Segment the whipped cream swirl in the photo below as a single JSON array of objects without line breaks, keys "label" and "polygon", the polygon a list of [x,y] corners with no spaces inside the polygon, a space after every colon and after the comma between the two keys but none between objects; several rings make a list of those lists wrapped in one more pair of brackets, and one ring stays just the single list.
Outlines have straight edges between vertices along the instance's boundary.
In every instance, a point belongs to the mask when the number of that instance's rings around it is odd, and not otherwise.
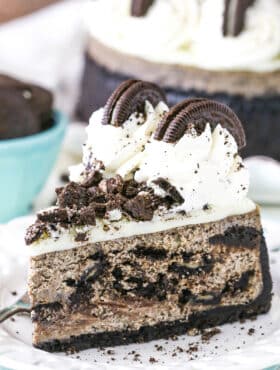
[{"label": "whipped cream swirl", "polygon": [[83,162],[76,166],[70,167],[70,180],[78,182],[82,181],[84,172],[88,169],[94,168],[96,160],[101,160],[105,166],[104,177],[111,177],[118,173],[127,178],[131,175],[126,167],[135,162],[135,158],[142,153],[145,146],[154,131],[156,126],[163,115],[169,109],[164,102],[160,102],[155,108],[147,101],[145,102],[145,114],[133,113],[125,123],[120,127],[116,127],[112,125],[103,125],[101,124],[104,111],[103,107],[92,114],[89,125],[86,130],[88,138],[83,150]]},{"label": "whipped cream swirl", "polygon": [[247,169],[244,168],[241,157],[239,156],[236,141],[230,133],[218,124],[212,133],[208,123],[201,135],[197,135],[195,131],[184,135],[176,144],[172,144],[154,140],[147,144],[142,158],[138,165],[139,169],[135,174],[136,181],[145,181],[148,185],[152,186],[159,196],[163,191],[152,182],[160,177],[165,179],[175,186],[185,201],[176,211],[183,210],[187,212],[212,206],[221,207],[232,204],[243,199],[247,195],[249,183],[249,175]]},{"label": "whipped cream swirl", "polygon": [[248,171],[244,166],[241,158],[238,154],[238,148],[234,137],[224,128],[218,124],[212,133],[210,124],[207,124],[203,132],[199,135],[194,129],[187,133],[175,144],[167,143],[153,139],[153,133],[162,116],[169,108],[161,101],[155,109],[146,101],[146,110],[145,115],[133,113],[122,127],[101,124],[103,109],[99,110],[92,115],[87,131],[88,139],[84,147],[83,163],[70,169],[70,179],[77,182],[82,181],[84,171],[94,165],[96,160],[101,160],[105,166],[104,177],[110,177],[119,174],[126,179],[133,178],[139,182],[145,182],[154,189],[155,193],[161,196],[166,196],[165,192],[153,183],[157,178],[163,178],[170,182],[177,190],[185,200],[183,204],[173,209],[174,212],[182,211],[189,212],[203,209],[204,207],[217,208],[229,206],[246,199],[249,185],[249,176]]},{"label": "whipped cream swirl", "polygon": [[198,67],[211,70],[243,70],[264,72],[280,69],[280,2],[276,0],[255,0],[254,4],[247,10],[244,29],[237,37],[223,36],[222,28],[225,5],[225,0],[155,0],[145,17],[136,18],[130,15],[131,0],[123,0],[119,2],[112,0],[98,0],[90,3],[86,13],[86,21],[89,31],[92,36],[111,48],[155,62],[177,64]]}]

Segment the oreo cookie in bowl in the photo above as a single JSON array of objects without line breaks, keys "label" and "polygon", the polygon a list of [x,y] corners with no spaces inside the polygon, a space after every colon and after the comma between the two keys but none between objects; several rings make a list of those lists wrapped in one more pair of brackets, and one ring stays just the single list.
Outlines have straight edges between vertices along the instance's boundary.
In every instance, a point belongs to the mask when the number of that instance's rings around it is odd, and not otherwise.
[{"label": "oreo cookie in bowl", "polygon": [[98,0],[91,3],[86,13],[86,19],[89,35],[89,40],[80,102],[78,108],[78,112],[81,118],[87,121],[92,111],[104,105],[107,98],[120,82],[128,78],[141,78],[158,84],[165,89],[169,104],[172,105],[188,97],[198,96],[220,101],[230,106],[237,114],[243,122],[248,141],[243,153],[246,156],[265,155],[280,161],[280,126],[279,122],[280,110],[280,2],[276,0],[188,0],[184,1],[172,0]]},{"label": "oreo cookie in bowl", "polygon": [[0,75],[0,171],[1,175],[0,190],[0,222],[6,222],[14,217],[22,215],[30,211],[34,197],[38,194],[45,182],[54,163],[58,153],[65,129],[66,121],[62,113],[53,110],[53,100],[52,93],[41,87],[25,82],[20,81],[5,75]]}]

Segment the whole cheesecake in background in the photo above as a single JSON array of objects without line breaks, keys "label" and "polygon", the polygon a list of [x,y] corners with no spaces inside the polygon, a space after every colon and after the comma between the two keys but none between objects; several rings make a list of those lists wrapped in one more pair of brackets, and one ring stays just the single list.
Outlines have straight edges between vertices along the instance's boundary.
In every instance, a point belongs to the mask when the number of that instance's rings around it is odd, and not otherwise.
[{"label": "whole cheesecake in background", "polygon": [[57,189],[57,205],[38,213],[36,222],[27,230],[26,241],[30,252],[29,293],[32,307],[33,335],[33,346],[49,351],[56,351],[142,342],[186,333],[189,328],[201,329],[254,316],[268,311],[271,303],[271,282],[266,245],[264,240],[258,207],[247,196],[249,181],[248,173],[238,152],[246,143],[243,127],[235,113],[228,107],[218,102],[203,98],[186,99],[168,110],[164,93],[157,85],[137,80],[129,80],[122,83],[109,98],[105,106],[92,114],[87,130],[88,138],[83,150],[83,163],[71,168],[70,175],[71,182],[62,188]]},{"label": "whole cheesecake in background", "polygon": [[227,104],[236,112],[243,122],[248,141],[244,156],[265,155],[280,159],[280,145],[279,124],[280,106],[279,102],[280,92],[280,2],[276,0],[185,0],[156,0],[152,1],[130,0],[119,1],[109,0],[96,0],[87,8],[86,17],[89,35],[89,40],[80,101],[78,107],[78,113],[81,119],[87,121],[92,111],[104,105],[109,94],[123,81],[128,78],[142,78],[158,84],[165,89],[170,106],[187,97],[201,96],[220,101]]}]

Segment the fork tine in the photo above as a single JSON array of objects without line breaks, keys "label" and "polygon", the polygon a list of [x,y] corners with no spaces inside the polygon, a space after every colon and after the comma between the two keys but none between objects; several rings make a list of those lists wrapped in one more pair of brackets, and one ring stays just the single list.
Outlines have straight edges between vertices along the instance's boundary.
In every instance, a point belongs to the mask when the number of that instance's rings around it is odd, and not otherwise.
[{"label": "fork tine", "polygon": [[27,291],[16,303],[10,306],[4,308],[0,310],[0,323],[4,322],[6,320],[12,316],[17,314],[20,313],[29,313],[30,315],[31,309],[30,302],[28,294],[27,295]]},{"label": "fork tine", "polygon": [[22,312],[29,313],[30,315],[31,310],[30,308],[22,307],[11,306],[9,307],[4,309],[0,311],[0,323],[2,323],[8,319],[9,318],[19,313],[24,313]]}]

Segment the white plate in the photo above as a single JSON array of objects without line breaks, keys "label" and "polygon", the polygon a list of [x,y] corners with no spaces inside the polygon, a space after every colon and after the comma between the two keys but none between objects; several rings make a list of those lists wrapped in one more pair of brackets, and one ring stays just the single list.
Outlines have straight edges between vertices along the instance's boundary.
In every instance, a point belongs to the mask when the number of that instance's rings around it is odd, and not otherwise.
[{"label": "white plate", "polygon": [[[31,344],[31,333],[32,329],[29,317],[16,316],[15,321],[9,320],[0,326],[0,366],[16,370],[49,370],[53,369],[82,370],[88,369],[103,370],[111,369],[116,370],[153,368],[159,370],[176,369],[237,369],[262,369],[269,366],[280,364],[280,289],[280,241],[278,237],[279,224],[277,226],[266,217],[264,224],[270,249],[271,266],[274,284],[274,294],[272,308],[268,314],[259,316],[257,320],[221,326],[221,333],[215,336],[207,343],[202,343],[200,336],[192,337],[183,335],[176,340],[164,340],[138,345],[133,345],[110,348],[113,352],[108,354],[108,349],[102,350],[96,349],[86,350],[74,355],[56,354],[51,354],[33,348]],[[32,221],[32,217],[26,217],[15,220],[8,224],[0,227],[0,307],[13,302],[24,292],[26,286],[27,266],[28,259],[23,240],[24,231],[27,225]],[[197,343],[198,351],[191,354],[186,352],[189,348],[190,343]],[[248,330],[252,328],[256,330],[253,335],[248,335]],[[160,345],[164,348],[159,352],[155,345]],[[157,362],[151,364],[150,360],[152,356]],[[12,295],[16,290],[17,296]]]}]

